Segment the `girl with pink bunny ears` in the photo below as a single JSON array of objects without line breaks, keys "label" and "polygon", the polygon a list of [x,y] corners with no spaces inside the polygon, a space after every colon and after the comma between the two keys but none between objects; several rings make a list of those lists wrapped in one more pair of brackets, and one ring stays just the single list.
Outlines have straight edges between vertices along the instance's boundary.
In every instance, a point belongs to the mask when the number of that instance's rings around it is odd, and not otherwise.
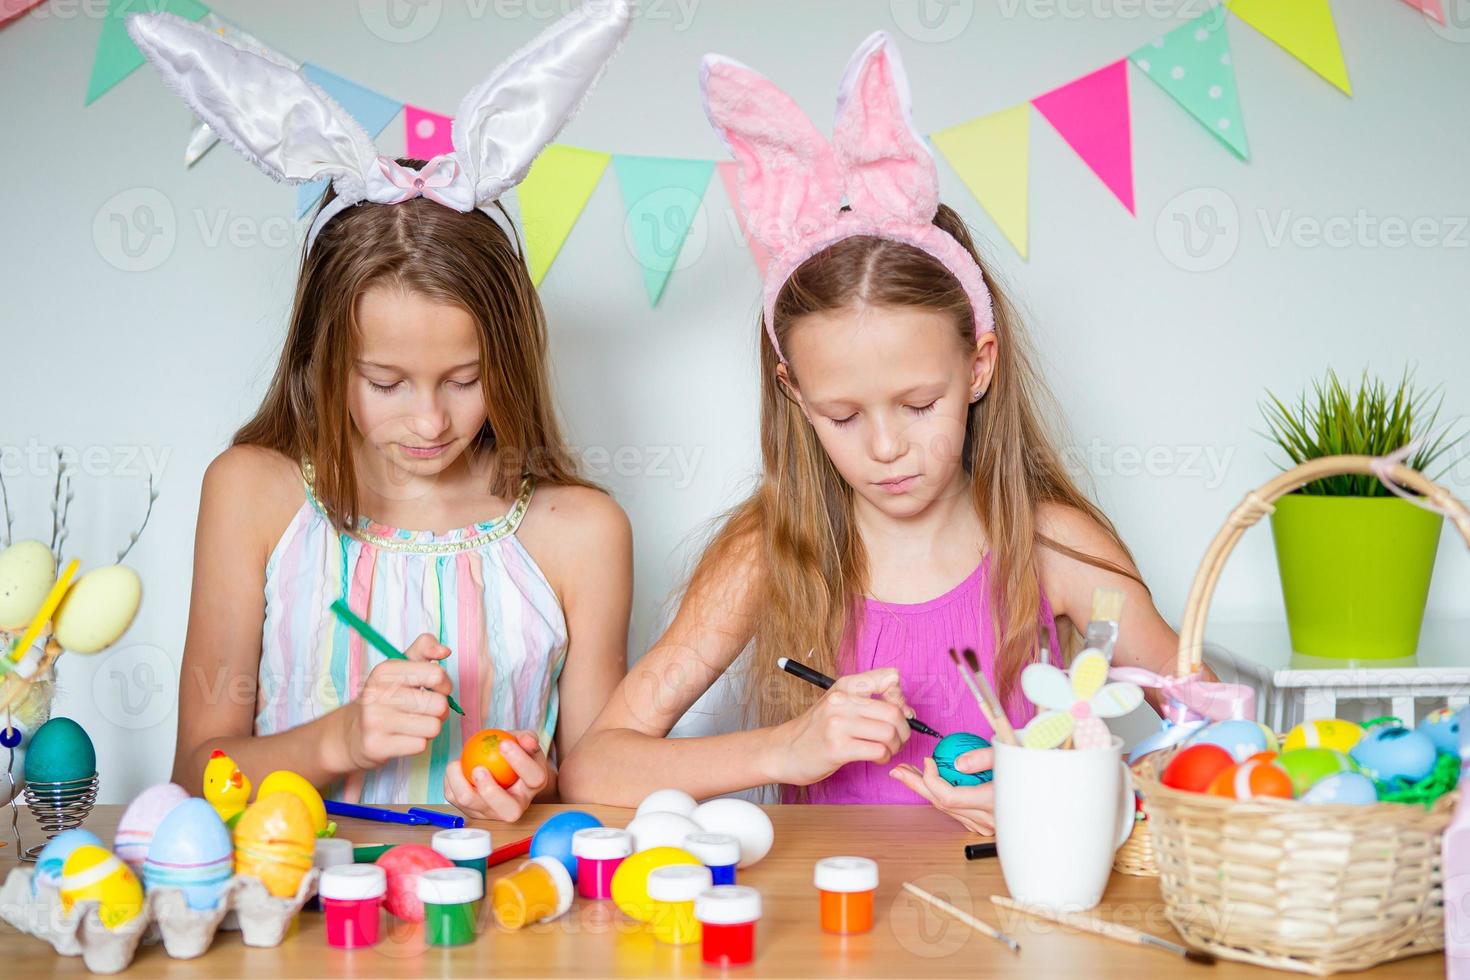
[{"label": "girl with pink bunny ears", "polygon": [[[976,832],[992,833],[993,786],[953,787],[938,777],[931,738],[911,733],[905,719],[916,715],[944,732],[992,733],[954,671],[948,649],[974,648],[1018,728],[1035,712],[1020,694],[1018,676],[1044,645],[1059,652],[1058,620],[1085,624],[1095,586],[1120,586],[1127,597],[1116,661],[1163,669],[1177,646],[1110,521],[1073,483],[1045,426],[1047,402],[1015,313],[982,265],[964,223],[939,200],[935,161],[909,118],[909,87],[896,47],[880,32],[861,44],[842,78],[830,141],[775,83],[727,57],[707,56],[701,76],[706,113],[739,164],[739,197],[750,231],[773,254],[765,279],[760,351],[762,476],[754,495],[734,509],[696,567],[675,620],[650,652],[634,666],[561,770],[563,796],[631,806],[660,786],[677,786],[700,798],[777,783],[786,799],[825,803],[934,803]],[[721,673],[740,664],[750,723],[745,730],[707,737],[663,738]],[[839,679],[825,692],[776,669],[781,656]],[[990,769],[988,748],[960,757],[961,772]]]}]

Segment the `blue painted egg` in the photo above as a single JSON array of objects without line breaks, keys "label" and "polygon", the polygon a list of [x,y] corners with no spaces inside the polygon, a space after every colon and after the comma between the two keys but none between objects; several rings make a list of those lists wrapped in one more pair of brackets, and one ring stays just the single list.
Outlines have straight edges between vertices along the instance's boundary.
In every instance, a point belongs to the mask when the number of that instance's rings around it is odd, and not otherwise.
[{"label": "blue painted egg", "polygon": [[28,783],[58,782],[88,778],[97,772],[95,751],[92,741],[80,725],[71,719],[63,717],[54,717],[36,730],[29,743],[24,766],[24,776]]},{"label": "blue painted egg", "polygon": [[54,889],[59,889],[60,879],[65,861],[76,848],[85,844],[103,847],[102,841],[87,829],[77,828],[61,832],[47,843],[38,855],[36,870],[32,880],[32,891],[42,884]]},{"label": "blue painted egg", "polygon": [[1434,744],[1438,752],[1459,756],[1460,752],[1460,738],[1462,717],[1466,709],[1458,709],[1443,708],[1431,711],[1417,729],[1429,737]]},{"label": "blue painted egg", "polygon": [[961,755],[972,750],[990,747],[990,743],[984,737],[964,732],[957,732],[949,735],[940,740],[933,752],[933,758],[940,777],[953,786],[972,786],[987,783],[993,778],[993,771],[987,770],[976,773],[968,773],[960,771],[955,767],[956,760]]},{"label": "blue painted egg", "polygon": [[1299,797],[1302,802],[1310,804],[1354,804],[1363,805],[1375,803],[1378,799],[1375,785],[1372,780],[1360,773],[1354,772],[1340,772],[1325,777],[1318,781]]},{"label": "blue painted egg", "polygon": [[571,851],[572,835],[578,830],[604,826],[599,819],[583,811],[571,810],[557,814],[545,821],[533,836],[529,853],[530,858],[543,856],[554,857],[566,867],[575,882],[577,874],[577,862]]},{"label": "blue painted egg", "polygon": [[1238,763],[1261,751],[1277,752],[1278,745],[1274,734],[1257,722],[1239,719],[1216,722],[1202,728],[1189,739],[1187,744],[1214,744],[1230,752]]},{"label": "blue painted egg", "polygon": [[1426,734],[1395,725],[1378,725],[1367,731],[1364,736],[1353,748],[1350,754],[1366,774],[1382,784],[1397,779],[1416,783],[1429,774],[1435,766],[1437,754],[1434,742]]},{"label": "blue painted egg", "polygon": [[231,834],[211,804],[201,798],[189,798],[173,807],[155,829],[142,870],[143,883],[146,890],[169,887],[181,889],[189,907],[193,909],[212,909],[218,906],[221,892],[233,874],[234,853]]},{"label": "blue painted egg", "polygon": [[1201,720],[1177,725],[1169,722],[1163,722],[1160,730],[1141,739],[1129,752],[1128,763],[1131,765],[1146,755],[1167,748],[1184,741],[1205,726]]}]

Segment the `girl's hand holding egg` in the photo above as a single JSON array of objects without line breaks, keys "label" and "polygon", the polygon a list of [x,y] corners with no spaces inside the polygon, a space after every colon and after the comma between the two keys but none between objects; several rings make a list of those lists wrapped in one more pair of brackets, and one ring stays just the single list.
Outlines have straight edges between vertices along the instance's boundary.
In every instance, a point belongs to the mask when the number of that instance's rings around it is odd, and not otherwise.
[{"label": "girl's hand holding egg", "polygon": [[795,785],[808,785],[819,781],[849,762],[864,761],[880,764],[888,762],[911,736],[907,721],[912,713],[901,692],[899,671],[891,667],[838,677],[825,695],[806,711],[775,730],[773,781]]},{"label": "girl's hand holding egg", "polygon": [[[493,819],[511,822],[519,819],[536,797],[554,786],[555,774],[534,733],[522,730],[511,733],[478,733],[467,745],[461,765],[451,764],[445,767],[444,797],[472,819]],[[488,734],[502,735],[492,745],[481,749],[482,737]]]},{"label": "girl's hand holding egg", "polygon": [[[941,776],[933,759],[925,758],[923,772],[911,765],[903,764],[890,769],[890,775],[973,832],[982,836],[993,836],[995,832],[994,811],[994,783],[989,781],[973,786],[954,786]],[[990,770],[993,765],[993,748],[980,748],[963,753],[955,758],[954,767],[960,773],[976,774]]]},{"label": "girl's hand holding egg", "polygon": [[420,635],[405,652],[407,660],[386,659],[376,665],[369,674],[358,697],[343,708],[345,749],[349,768],[354,771],[377,769],[391,759],[421,754],[438,734],[449,709],[447,699],[453,689],[449,676],[438,662],[452,652],[428,633]]}]

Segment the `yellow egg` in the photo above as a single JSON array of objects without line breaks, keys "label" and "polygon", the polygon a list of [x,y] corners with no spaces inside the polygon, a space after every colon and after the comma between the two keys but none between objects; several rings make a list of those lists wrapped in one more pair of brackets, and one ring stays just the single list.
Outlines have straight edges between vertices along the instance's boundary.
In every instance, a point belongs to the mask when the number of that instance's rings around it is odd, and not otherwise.
[{"label": "yellow egg", "polygon": [[70,588],[54,616],[55,636],[60,646],[71,652],[85,654],[95,653],[113,644],[130,626],[141,599],[141,582],[136,572],[126,566],[110,565],[87,572]]},{"label": "yellow egg", "polygon": [[26,540],[17,542],[0,552],[0,629],[13,632],[25,629],[38,611],[55,582],[57,574],[54,557],[50,549],[40,541]]},{"label": "yellow egg", "polygon": [[140,914],[143,906],[143,890],[136,876],[116,855],[97,845],[84,844],[74,849],[64,862],[59,889],[63,910],[69,913],[78,901],[94,900],[99,903],[98,913],[103,925],[109,930],[118,928]]},{"label": "yellow egg", "polygon": [[647,889],[648,876],[657,868],[678,865],[699,865],[700,861],[688,852],[680,848],[663,846],[638,852],[623,860],[614,873],[610,886],[611,895],[618,908],[630,918],[642,922],[648,922],[652,917],[651,901]]},{"label": "yellow egg", "polygon": [[294,896],[304,874],[311,868],[315,844],[315,835],[306,805],[298,796],[288,792],[276,792],[259,798],[240,815],[233,832],[236,874],[256,877],[264,884],[268,892],[276,897],[289,898]]},{"label": "yellow egg", "polygon": [[322,796],[310,782],[295,772],[284,770],[278,770],[270,773],[263,779],[258,788],[258,798],[263,798],[277,792],[286,792],[297,796],[305,804],[311,819],[314,834],[320,835],[326,830],[328,819]]},{"label": "yellow egg", "polygon": [[1291,751],[1302,748],[1326,748],[1345,753],[1350,751],[1363,736],[1363,729],[1355,723],[1337,719],[1319,719],[1298,724],[1287,735],[1282,744],[1282,751]]}]

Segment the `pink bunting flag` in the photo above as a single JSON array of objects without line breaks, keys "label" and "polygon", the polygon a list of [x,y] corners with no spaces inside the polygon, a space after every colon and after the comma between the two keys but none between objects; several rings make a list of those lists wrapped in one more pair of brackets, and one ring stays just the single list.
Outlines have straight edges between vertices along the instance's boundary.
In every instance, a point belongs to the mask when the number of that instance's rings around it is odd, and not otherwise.
[{"label": "pink bunting flag", "polygon": [[451,130],[452,121],[451,117],[434,113],[409,105],[404,106],[406,157],[426,160],[452,151]]},{"label": "pink bunting flag", "polygon": [[1443,26],[1447,23],[1441,0],[1403,0],[1408,4]]},{"label": "pink bunting flag", "polygon": [[740,233],[753,258],[760,275],[763,279],[771,257],[769,252],[749,234],[745,224],[744,212],[739,203],[737,183],[738,164],[735,160],[716,163],[716,167],[739,226]]},{"label": "pink bunting flag", "polygon": [[43,0],[0,0],[0,25],[5,24],[27,10],[38,5]]},{"label": "pink bunting flag", "polygon": [[1126,57],[1033,99],[1032,103],[1132,214],[1136,214],[1135,208],[1131,151],[1131,125]]}]

